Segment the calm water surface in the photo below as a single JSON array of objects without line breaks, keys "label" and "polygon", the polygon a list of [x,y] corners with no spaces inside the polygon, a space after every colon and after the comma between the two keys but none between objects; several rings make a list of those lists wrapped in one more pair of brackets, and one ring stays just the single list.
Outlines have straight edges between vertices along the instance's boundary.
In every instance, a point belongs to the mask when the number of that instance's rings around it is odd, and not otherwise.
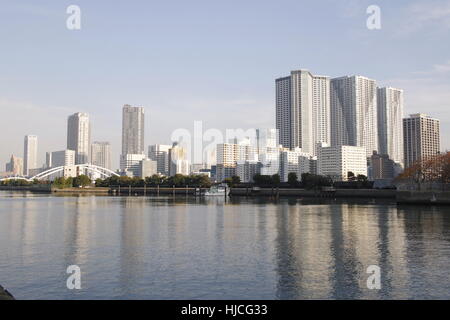
[{"label": "calm water surface", "polygon": [[[397,206],[391,203],[367,201],[351,202],[318,201],[289,199],[276,201],[244,198],[234,200],[157,197],[61,197],[23,193],[0,192],[0,284],[9,289],[19,299],[376,299],[414,299],[425,298],[450,299],[450,208],[446,207]],[[68,265],[78,265],[82,272],[82,290],[70,291],[66,286]],[[378,265],[382,272],[382,290],[368,290],[366,268],[371,265]]]}]

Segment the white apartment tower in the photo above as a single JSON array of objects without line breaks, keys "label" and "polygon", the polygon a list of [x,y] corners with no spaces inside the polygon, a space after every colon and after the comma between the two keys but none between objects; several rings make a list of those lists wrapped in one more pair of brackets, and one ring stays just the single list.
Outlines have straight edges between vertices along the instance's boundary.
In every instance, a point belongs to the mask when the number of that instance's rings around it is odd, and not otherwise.
[{"label": "white apartment tower", "polygon": [[336,146],[347,145],[352,146],[365,147],[368,158],[374,151],[378,151],[378,133],[377,126],[378,122],[377,115],[377,92],[376,81],[362,76],[346,76],[337,78],[331,80],[331,145]]},{"label": "white apartment tower", "polygon": [[390,159],[402,165],[404,161],[403,140],[403,123],[404,101],[403,90],[387,87],[386,88],[377,88],[377,102],[378,130],[379,150],[379,154],[384,155],[388,155]]},{"label": "white apartment tower", "polygon": [[94,165],[111,170],[111,150],[110,143],[108,142],[93,142],[91,148],[91,163]]},{"label": "white apartment tower", "polygon": [[330,143],[330,78],[325,76],[317,76],[312,74],[306,70],[300,70],[296,71],[292,71],[290,76],[276,79],[276,124],[279,131],[281,146],[292,149],[299,147],[305,152],[315,156],[316,152],[316,145],[319,143]]},{"label": "white apartment tower", "polygon": [[424,114],[414,114],[407,118],[403,119],[404,149],[405,168],[412,166],[415,162],[425,160],[440,153],[440,120],[432,118]]},{"label": "white apartment tower", "polygon": [[128,154],[144,154],[144,116],[145,112],[143,107],[133,107],[129,105],[125,105],[123,108],[122,127],[122,155],[124,156]]},{"label": "white apartment tower", "polygon": [[90,159],[89,155],[90,151],[90,146],[91,129],[90,124],[89,115],[85,113],[76,113],[68,117],[67,145],[67,149],[75,151],[75,164],[82,164],[89,163]]},{"label": "white apartment tower", "polygon": [[37,156],[38,140],[37,136],[33,135],[27,135],[24,139],[24,175],[28,177],[30,170],[35,169],[38,167],[37,162]]}]

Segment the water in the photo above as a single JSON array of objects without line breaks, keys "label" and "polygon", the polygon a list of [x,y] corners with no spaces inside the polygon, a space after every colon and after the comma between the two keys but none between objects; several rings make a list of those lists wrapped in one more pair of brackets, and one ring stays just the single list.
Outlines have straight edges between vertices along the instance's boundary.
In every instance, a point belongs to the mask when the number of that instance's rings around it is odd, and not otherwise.
[{"label": "water", "polygon": [[[242,199],[229,200],[161,197],[59,197],[51,195],[0,192],[0,283],[20,299],[421,299],[450,299],[450,207],[397,206],[392,203],[368,201],[344,202],[287,199],[276,202],[269,199]],[[82,290],[69,291],[66,286],[67,275],[66,270],[69,265],[79,265],[82,273]],[[378,265],[381,269],[382,290],[368,290],[366,268],[371,265]]]}]

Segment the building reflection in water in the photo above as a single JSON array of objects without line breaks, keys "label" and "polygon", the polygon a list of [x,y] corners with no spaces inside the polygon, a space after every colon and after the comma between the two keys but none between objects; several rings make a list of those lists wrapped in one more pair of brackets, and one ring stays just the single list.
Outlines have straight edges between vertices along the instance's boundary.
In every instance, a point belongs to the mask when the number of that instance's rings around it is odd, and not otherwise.
[{"label": "building reflection in water", "polygon": [[[230,200],[169,197],[25,197],[20,198],[0,198],[0,265],[9,282],[4,284],[21,292],[19,298],[69,298],[190,299],[367,299],[374,298],[395,299],[448,297],[449,275],[447,271],[450,248],[450,214],[440,207],[400,206],[387,203],[284,199],[276,201],[267,199],[239,198]],[[80,265],[83,277],[81,292],[69,292],[65,286],[68,265]],[[366,268],[374,264],[381,268],[382,290],[369,290],[366,285],[367,277]]]},{"label": "building reflection in water", "polygon": [[[367,204],[346,204],[312,205],[304,206],[296,204],[281,203],[277,208],[277,223],[276,255],[278,276],[277,299],[303,299],[326,298],[351,299],[403,297],[401,293],[405,290],[396,291],[395,288],[403,288],[408,279],[408,271],[405,256],[406,250],[406,240],[404,222],[398,217],[396,206],[374,206]],[[382,290],[369,290],[366,283],[368,275],[366,271],[369,265],[379,265],[382,272]]]}]

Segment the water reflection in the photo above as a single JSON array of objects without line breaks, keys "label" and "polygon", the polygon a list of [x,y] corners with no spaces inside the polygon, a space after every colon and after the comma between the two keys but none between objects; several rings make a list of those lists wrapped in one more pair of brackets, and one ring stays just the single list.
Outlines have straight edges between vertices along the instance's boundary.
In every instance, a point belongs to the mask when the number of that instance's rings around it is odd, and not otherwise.
[{"label": "water reflection", "polygon": [[[7,283],[3,283],[21,298],[146,299],[365,299],[450,298],[449,290],[450,278],[446,271],[450,260],[450,218],[447,208],[440,207],[400,206],[390,203],[361,200],[351,202],[328,200],[234,198],[226,201],[221,198],[206,199],[185,197],[65,197],[38,196],[22,193],[1,193],[0,198],[0,266]],[[65,288],[66,267],[74,263],[83,269],[83,291],[72,293]],[[366,268],[371,265],[379,265],[382,272],[382,290],[368,290]]]}]

